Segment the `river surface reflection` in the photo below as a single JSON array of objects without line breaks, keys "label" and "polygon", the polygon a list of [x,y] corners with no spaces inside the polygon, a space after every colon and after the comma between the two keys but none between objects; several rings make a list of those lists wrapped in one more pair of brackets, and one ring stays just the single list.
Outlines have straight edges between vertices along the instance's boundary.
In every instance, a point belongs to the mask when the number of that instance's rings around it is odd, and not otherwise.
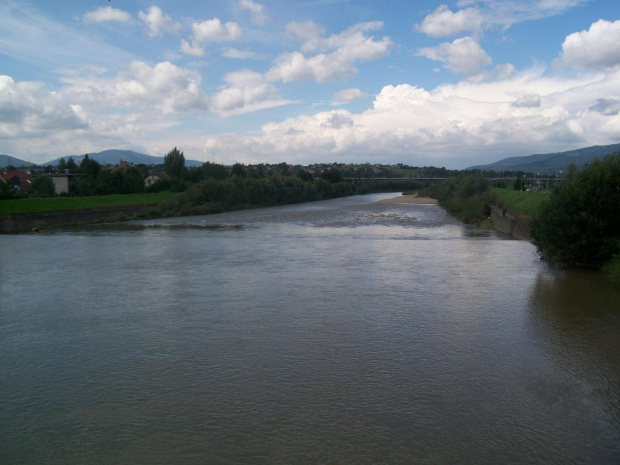
[{"label": "river surface reflection", "polygon": [[539,261],[531,243],[507,239],[493,232],[460,224],[437,206],[372,203],[394,195],[378,194],[315,203],[207,216],[83,227],[0,237],[0,420],[1,424],[0,463],[289,464],[620,463],[620,293],[595,273],[550,269]]}]

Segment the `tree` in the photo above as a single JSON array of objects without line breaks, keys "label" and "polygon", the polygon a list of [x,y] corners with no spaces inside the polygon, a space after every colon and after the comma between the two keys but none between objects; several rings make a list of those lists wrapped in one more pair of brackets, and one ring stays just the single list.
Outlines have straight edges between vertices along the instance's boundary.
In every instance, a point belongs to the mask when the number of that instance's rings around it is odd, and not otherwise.
[{"label": "tree", "polygon": [[321,172],[320,177],[323,179],[327,180],[329,182],[334,183],[341,182],[343,178],[341,171],[336,168],[331,168]]},{"label": "tree", "polygon": [[74,160],[73,158],[69,158],[67,162],[66,163],[66,169],[67,169],[71,172],[73,172],[77,170],[77,165]]},{"label": "tree", "polygon": [[620,259],[620,182],[620,153],[614,153],[602,159],[596,159],[581,170],[572,165],[566,178],[551,191],[548,201],[543,204],[540,214],[532,221],[531,230],[533,241],[543,258],[549,261],[563,264],[599,268],[616,259]]},{"label": "tree", "polygon": [[60,158],[60,159],[57,165],[57,169],[61,171],[64,171],[66,168],[66,163],[64,158]]},{"label": "tree", "polygon": [[143,175],[140,169],[136,167],[129,167],[124,174],[125,178],[125,193],[139,193],[144,192],[144,184]]},{"label": "tree", "polygon": [[97,194],[97,179],[101,170],[100,164],[95,160],[90,159],[86,154],[80,165],[81,174],[78,185],[80,194],[88,196]]},{"label": "tree", "polygon": [[243,164],[236,162],[232,167],[231,171],[231,175],[239,177],[245,177],[245,167]]},{"label": "tree", "polygon": [[164,156],[164,169],[165,173],[174,178],[182,178],[184,173],[185,167],[185,160],[183,152],[179,151],[176,146]]},{"label": "tree", "polygon": [[229,173],[227,169],[223,165],[215,163],[207,162],[201,166],[203,174],[206,179],[217,179],[222,180],[227,178]]},{"label": "tree", "polygon": [[41,175],[34,178],[33,183],[33,188],[36,193],[42,196],[53,196],[55,193],[55,187],[53,181],[51,177],[46,175]]}]

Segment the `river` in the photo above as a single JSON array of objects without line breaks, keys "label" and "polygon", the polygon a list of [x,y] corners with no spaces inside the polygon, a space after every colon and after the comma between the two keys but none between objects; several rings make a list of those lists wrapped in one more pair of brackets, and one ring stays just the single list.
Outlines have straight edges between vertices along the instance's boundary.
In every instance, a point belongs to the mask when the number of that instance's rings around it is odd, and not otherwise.
[{"label": "river", "polygon": [[207,216],[59,229],[0,237],[0,463],[13,464],[529,464],[620,464],[620,293],[595,272],[553,269],[540,262],[531,243],[508,239],[493,231],[462,225],[438,206],[372,203],[395,194],[376,194],[312,203]]}]

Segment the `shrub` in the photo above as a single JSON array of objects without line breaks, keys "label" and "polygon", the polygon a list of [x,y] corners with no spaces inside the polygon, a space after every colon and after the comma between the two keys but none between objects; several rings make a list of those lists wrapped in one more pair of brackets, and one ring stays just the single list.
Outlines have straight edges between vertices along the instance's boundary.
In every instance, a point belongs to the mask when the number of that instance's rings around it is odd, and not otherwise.
[{"label": "shrub", "polygon": [[533,221],[531,227],[532,239],[543,259],[561,264],[600,268],[620,252],[620,152],[601,159],[596,159],[581,170],[572,165],[566,178],[553,189],[548,201],[543,204],[540,213]]}]

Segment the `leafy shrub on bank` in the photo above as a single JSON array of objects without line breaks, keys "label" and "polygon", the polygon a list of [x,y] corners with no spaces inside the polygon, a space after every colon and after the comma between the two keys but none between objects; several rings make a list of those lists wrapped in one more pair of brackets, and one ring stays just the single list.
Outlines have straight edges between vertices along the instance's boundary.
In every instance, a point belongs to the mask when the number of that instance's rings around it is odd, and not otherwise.
[{"label": "leafy shrub on bank", "polygon": [[490,215],[490,209],[495,197],[487,180],[480,175],[469,175],[450,178],[429,187],[424,190],[424,194],[438,200],[440,205],[444,207],[450,214],[465,222],[477,222],[482,220]]},{"label": "leafy shrub on bank", "polygon": [[552,262],[568,265],[600,268],[611,262],[611,268],[620,269],[619,259],[620,251],[620,153],[615,153],[600,159],[596,159],[581,170],[572,165],[566,178],[553,189],[547,202],[543,204],[540,213],[532,222],[531,229],[532,238],[543,259]]}]

